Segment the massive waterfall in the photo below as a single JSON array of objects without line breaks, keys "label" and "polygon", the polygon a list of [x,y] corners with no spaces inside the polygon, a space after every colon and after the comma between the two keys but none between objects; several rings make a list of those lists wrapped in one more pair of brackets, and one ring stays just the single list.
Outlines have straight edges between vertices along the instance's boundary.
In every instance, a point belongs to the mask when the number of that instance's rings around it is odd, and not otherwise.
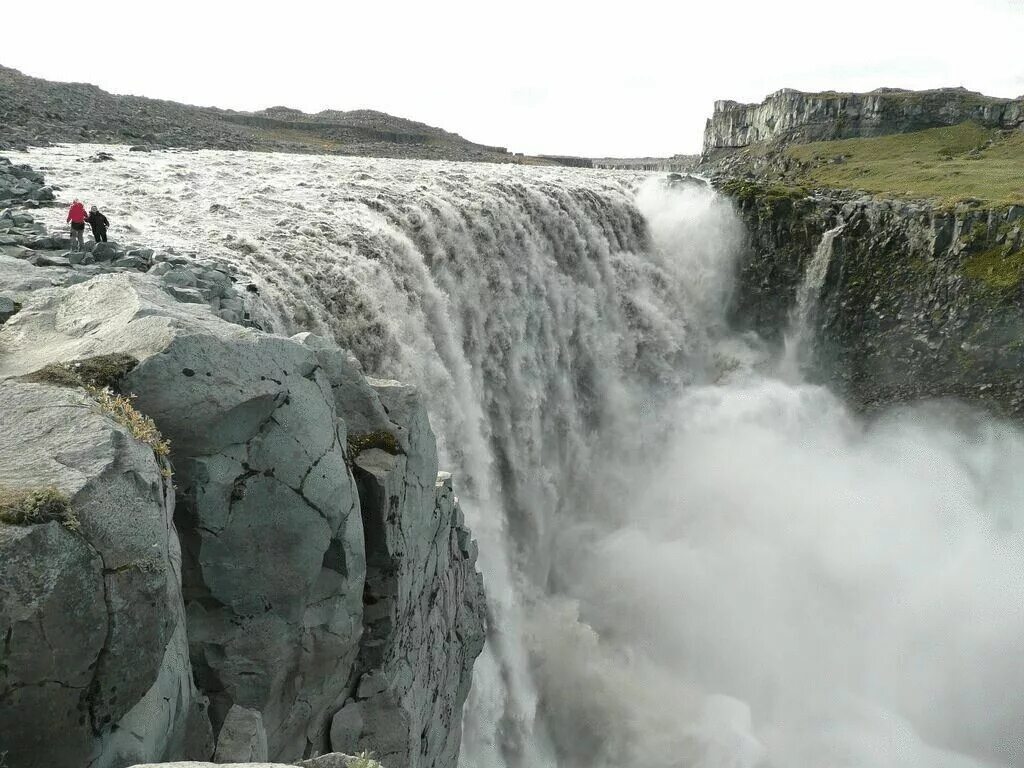
[{"label": "massive waterfall", "polygon": [[[433,425],[479,541],[491,610],[491,636],[467,707],[463,757],[466,768],[586,768],[947,767],[1024,764],[1019,728],[1024,711],[1024,661],[1018,651],[1024,631],[1024,541],[1018,528],[1024,500],[1024,437],[1016,428],[946,404],[898,410],[866,423],[825,389],[777,374],[781,363],[757,339],[732,335],[723,321],[742,233],[729,205],[706,189],[595,171],[214,152],[129,155],[96,165],[80,161],[96,147],[33,149],[31,161],[74,194],[101,205],[117,227],[132,227],[146,242],[229,260],[254,277],[267,309],[264,323],[284,334],[313,329],[352,348],[369,372],[420,384],[429,401]],[[822,283],[812,273],[801,317],[810,317]],[[833,232],[817,253],[827,268]]]}]

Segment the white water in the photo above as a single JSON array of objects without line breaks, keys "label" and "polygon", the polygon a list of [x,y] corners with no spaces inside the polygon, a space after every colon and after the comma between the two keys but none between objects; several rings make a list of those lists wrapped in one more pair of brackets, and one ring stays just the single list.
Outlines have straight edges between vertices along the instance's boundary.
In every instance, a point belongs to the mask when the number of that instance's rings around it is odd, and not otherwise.
[{"label": "white water", "polygon": [[841,233],[845,225],[841,224],[825,232],[806,268],[803,280],[798,289],[795,302],[790,313],[790,325],[784,337],[784,349],[780,369],[782,375],[789,381],[800,381],[802,370],[809,361],[808,357],[813,354],[813,343],[815,335],[814,325],[818,303],[832,259],[835,236]]},{"label": "white water", "polygon": [[[432,419],[480,542],[496,634],[480,662],[467,715],[464,763],[468,766],[786,768],[958,768],[985,764],[1024,765],[1020,726],[1024,713],[1024,542],[1022,536],[1024,437],[1017,429],[969,413],[922,406],[863,423],[824,389],[767,374],[780,368],[752,339],[733,337],[722,323],[740,232],[728,206],[701,190],[675,191],[602,172],[229,153],[129,155],[98,165],[76,161],[96,148],[33,150],[31,159],[71,194],[101,205],[116,224],[133,223],[143,240],[228,258],[255,273],[284,333],[310,328],[348,343],[370,369],[420,383],[430,400]],[[808,318],[823,283],[805,282]]]}]

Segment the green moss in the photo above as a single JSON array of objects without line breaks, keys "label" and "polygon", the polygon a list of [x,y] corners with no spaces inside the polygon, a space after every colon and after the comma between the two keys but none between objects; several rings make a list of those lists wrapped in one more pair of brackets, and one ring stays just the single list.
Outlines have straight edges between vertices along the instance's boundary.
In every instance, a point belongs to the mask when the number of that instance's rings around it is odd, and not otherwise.
[{"label": "green moss", "polygon": [[387,431],[379,430],[374,432],[358,435],[349,435],[348,442],[350,459],[355,459],[361,452],[371,449],[379,449],[393,455],[403,453],[394,435]]},{"label": "green moss", "polygon": [[722,189],[724,193],[742,203],[750,203],[756,201],[771,204],[783,201],[790,201],[805,198],[808,193],[806,188],[776,184],[765,184],[743,179],[730,179],[723,184]]},{"label": "green moss", "polygon": [[[948,207],[973,199],[985,205],[1000,206],[1024,203],[1024,175],[1020,172],[1024,159],[1024,131],[1001,132],[968,122],[960,125],[886,136],[818,142],[791,146],[786,151],[786,155],[802,164],[798,183],[840,189],[860,190],[885,196],[932,199]],[[843,156],[843,163],[830,162],[835,156]]]},{"label": "green moss", "polygon": [[23,526],[48,523],[55,520],[71,530],[78,530],[78,522],[71,510],[69,499],[54,487],[48,487],[28,490],[8,488],[0,485],[0,523]]},{"label": "green moss", "polygon": [[970,278],[982,282],[990,288],[1003,291],[1018,287],[1024,277],[1024,251],[1010,252],[1010,245],[1002,245],[970,256],[963,264],[964,273]]},{"label": "green moss", "polygon": [[139,362],[128,354],[116,353],[66,362],[51,363],[23,378],[28,381],[74,387],[116,388],[120,382]]}]

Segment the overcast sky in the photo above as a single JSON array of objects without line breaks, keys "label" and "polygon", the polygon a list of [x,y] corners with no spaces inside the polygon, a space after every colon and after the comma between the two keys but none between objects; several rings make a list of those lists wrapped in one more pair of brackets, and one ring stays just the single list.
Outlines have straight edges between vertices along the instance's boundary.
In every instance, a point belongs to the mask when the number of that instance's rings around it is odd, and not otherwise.
[{"label": "overcast sky", "polygon": [[305,110],[374,108],[442,127],[475,141],[532,153],[633,156],[697,152],[714,99],[757,101],[778,88],[866,90],[881,86],[920,88],[959,85],[1006,98],[1024,94],[1024,0],[779,0],[575,2],[528,0],[504,3],[454,0],[234,2],[182,0],[161,3],[94,0],[90,2],[4,2],[0,17],[4,32],[0,63],[43,78],[92,82],[110,91],[246,110],[281,104]]}]

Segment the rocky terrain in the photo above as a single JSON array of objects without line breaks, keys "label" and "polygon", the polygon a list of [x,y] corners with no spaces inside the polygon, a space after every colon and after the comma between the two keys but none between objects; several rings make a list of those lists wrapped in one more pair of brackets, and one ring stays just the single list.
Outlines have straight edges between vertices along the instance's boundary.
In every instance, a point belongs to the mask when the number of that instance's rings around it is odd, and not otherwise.
[{"label": "rocky terrain", "polygon": [[369,110],[325,111],[312,115],[284,107],[274,107],[253,114],[193,106],[142,97],[115,95],[85,83],[59,83],[31,77],[0,65],[0,150],[58,142],[86,142],[136,145],[141,150],[166,147],[328,153],[390,157],[511,162],[514,158],[503,148],[475,144],[457,135],[420,123]]},{"label": "rocky terrain", "polygon": [[742,104],[732,101],[716,101],[713,114],[707,121],[704,139],[704,156],[708,157],[723,149],[733,149],[767,141],[802,142],[876,136],[914,131],[972,121],[987,127],[1009,129],[1024,127],[1024,97],[1011,100],[990,97],[961,88],[948,88],[925,91],[912,91],[884,88],[867,93],[807,93],[791,89],[783,89],[769,95],[759,104]]},{"label": "rocky terrain", "polygon": [[[352,355],[308,333],[291,339],[261,332],[247,316],[260,299],[239,276],[213,263],[137,247],[90,243],[86,253],[67,253],[64,236],[46,232],[23,206],[0,212],[0,482],[0,636],[5,637],[0,675],[0,753],[5,767],[116,767],[161,760],[296,761],[329,753],[372,753],[388,765],[454,768],[458,754],[462,705],[468,692],[473,661],[483,647],[484,600],[474,544],[465,527],[449,474],[438,472],[434,435],[419,396],[411,386],[365,377]],[[31,201],[43,181],[25,167],[3,165],[7,194]],[[369,764],[337,754],[306,765]]]},{"label": "rocky terrain", "polygon": [[[783,90],[756,106],[719,103],[705,135],[706,154],[699,169],[735,200],[747,224],[748,242],[732,311],[734,322],[780,344],[801,283],[825,233],[835,229],[814,318],[816,375],[865,408],[935,397],[955,397],[1018,418],[1024,417],[1024,346],[1024,189],[1018,169],[1024,148],[1024,102],[992,99],[955,88],[920,93],[890,90],[861,94],[804,94]],[[863,136],[835,141],[817,141],[832,136]],[[967,119],[975,121],[937,129]]]},{"label": "rocky terrain", "polygon": [[817,376],[865,408],[935,397],[952,397],[984,405],[1003,415],[1024,419],[1024,224],[1024,204],[998,209],[965,206],[947,211],[930,205],[838,195],[796,196],[751,184],[726,185],[736,197],[749,230],[749,247],[741,268],[733,315],[735,322],[779,343],[806,268],[826,230],[842,227],[833,240],[815,319]]}]

